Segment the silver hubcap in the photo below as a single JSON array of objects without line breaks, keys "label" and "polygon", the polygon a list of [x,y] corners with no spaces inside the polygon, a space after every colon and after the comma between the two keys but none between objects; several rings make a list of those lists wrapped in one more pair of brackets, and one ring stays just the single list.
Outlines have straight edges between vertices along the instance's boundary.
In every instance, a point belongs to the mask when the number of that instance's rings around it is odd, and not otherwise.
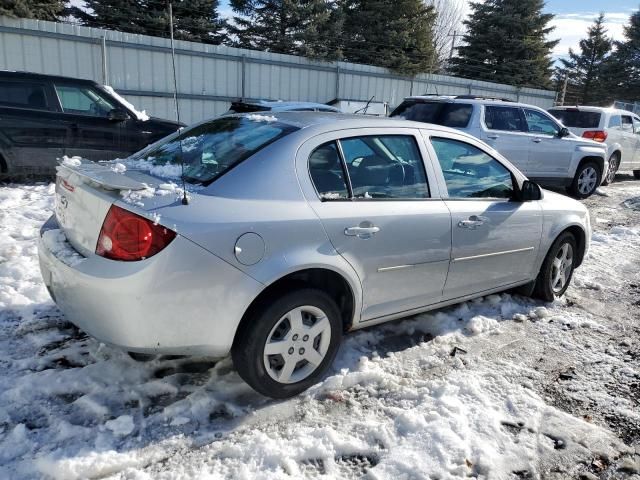
[{"label": "silver hubcap", "polygon": [[578,179],[578,189],[581,194],[587,194],[591,192],[595,189],[596,185],[597,178],[597,174],[596,170],[592,167],[586,167],[581,173]]},{"label": "silver hubcap", "polygon": [[569,243],[565,243],[558,252],[552,264],[551,275],[551,287],[554,293],[559,293],[566,285],[569,279],[573,265],[573,248]]},{"label": "silver hubcap", "polygon": [[617,170],[617,158],[613,157],[610,160],[609,165],[609,169],[607,175],[607,181],[608,183],[612,183],[614,181]]},{"label": "silver hubcap", "polygon": [[327,353],[331,340],[331,325],[325,313],[319,308],[312,306],[301,306],[290,311],[277,322],[267,337],[267,341],[264,348],[264,364],[267,372],[272,379],[280,383],[288,384],[300,382],[309,376],[321,364]]}]

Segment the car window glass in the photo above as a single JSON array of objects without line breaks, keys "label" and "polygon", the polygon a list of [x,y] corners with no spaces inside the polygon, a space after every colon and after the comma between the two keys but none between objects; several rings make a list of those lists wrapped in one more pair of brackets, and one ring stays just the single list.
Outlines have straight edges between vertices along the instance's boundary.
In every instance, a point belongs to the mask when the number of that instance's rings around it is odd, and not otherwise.
[{"label": "car window glass", "polygon": [[345,179],[342,164],[339,155],[336,142],[330,142],[315,149],[309,157],[309,169],[312,180],[321,199],[326,200],[348,199],[348,191]]},{"label": "car window glass", "polygon": [[473,110],[472,104],[447,104],[443,109],[438,124],[453,128],[466,128],[470,120]]},{"label": "car window glass", "polygon": [[632,131],[632,116],[622,115],[621,117],[622,129],[628,131]]},{"label": "car window glass", "polygon": [[405,199],[428,198],[429,194],[426,176],[423,161],[414,137],[406,135],[382,135],[378,136],[367,136],[340,140],[351,183],[354,198],[370,198]]},{"label": "car window glass", "polygon": [[33,109],[43,110],[47,110],[48,106],[44,86],[40,84],[32,83],[5,81],[0,81],[0,105],[13,107]]},{"label": "car window glass", "polygon": [[619,115],[613,115],[610,120],[609,123],[608,127],[610,128],[619,127],[621,126],[621,116]]},{"label": "car window glass", "polygon": [[525,116],[529,132],[533,133],[537,133],[545,135],[557,135],[559,128],[555,122],[546,115],[534,110],[524,109]]},{"label": "car window glass", "polygon": [[561,122],[565,127],[586,128],[596,128],[599,126],[601,118],[601,113],[596,112],[572,109],[573,110],[555,109],[550,109],[548,112]]},{"label": "car window glass", "polygon": [[640,119],[634,117],[633,120],[633,125],[635,133],[640,133]]},{"label": "car window glass", "polygon": [[88,87],[79,87],[63,85],[56,85],[55,88],[64,112],[68,113],[86,115],[101,117],[107,117],[110,111],[114,109],[114,105],[94,90]]},{"label": "car window glass", "polygon": [[408,120],[429,123],[436,123],[444,104],[441,102],[420,102],[411,100],[407,100],[401,104],[391,113],[390,117],[397,117]]},{"label": "car window glass", "polygon": [[526,132],[526,127],[522,118],[519,108],[494,106],[486,106],[484,116],[485,124],[488,129],[506,131]]},{"label": "car window glass", "polygon": [[475,146],[456,140],[441,138],[432,138],[432,144],[442,169],[450,198],[511,198],[514,192],[512,176],[509,170],[492,157]]}]

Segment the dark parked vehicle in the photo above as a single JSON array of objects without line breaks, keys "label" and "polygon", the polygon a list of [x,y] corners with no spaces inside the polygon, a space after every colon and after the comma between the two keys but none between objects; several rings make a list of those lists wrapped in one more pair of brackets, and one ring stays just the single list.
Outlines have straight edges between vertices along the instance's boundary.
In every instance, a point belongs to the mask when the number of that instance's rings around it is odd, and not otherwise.
[{"label": "dark parked vehicle", "polygon": [[92,160],[107,160],[126,157],[175,131],[183,125],[173,121],[148,117],[144,112],[139,112],[110,88],[88,80],[21,72],[0,71],[0,177],[15,177],[27,175],[51,175],[55,173],[55,167],[62,156],[79,156]]}]

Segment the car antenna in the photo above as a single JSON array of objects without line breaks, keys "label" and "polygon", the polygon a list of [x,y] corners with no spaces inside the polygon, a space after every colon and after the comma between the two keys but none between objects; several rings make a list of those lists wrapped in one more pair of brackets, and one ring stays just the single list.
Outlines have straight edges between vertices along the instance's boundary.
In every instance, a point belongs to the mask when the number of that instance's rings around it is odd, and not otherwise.
[{"label": "car antenna", "polygon": [[[180,117],[178,97],[177,86],[176,66],[175,59],[174,37],[173,22],[172,5],[171,1],[168,1],[169,24],[170,28],[170,37],[172,61],[174,96],[175,105],[177,120],[180,124]],[[182,205],[189,205],[189,200],[187,195],[186,184],[184,176],[184,161],[182,147],[182,140],[178,137],[180,149],[179,158],[181,170],[182,190],[183,190]]]}]

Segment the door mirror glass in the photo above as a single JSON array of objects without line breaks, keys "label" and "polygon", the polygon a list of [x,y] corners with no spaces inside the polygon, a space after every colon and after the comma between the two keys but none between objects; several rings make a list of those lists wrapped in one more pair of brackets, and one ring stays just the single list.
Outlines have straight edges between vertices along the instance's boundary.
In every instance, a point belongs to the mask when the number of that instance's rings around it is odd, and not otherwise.
[{"label": "door mirror glass", "polygon": [[542,196],[542,192],[540,187],[535,183],[529,180],[525,180],[520,191],[520,196],[519,200],[524,202],[529,201],[534,201],[541,200]]},{"label": "door mirror glass", "polygon": [[570,131],[568,128],[564,127],[563,127],[559,130],[558,135],[559,138],[564,138],[569,136],[570,135]]},{"label": "door mirror glass", "polygon": [[124,110],[115,108],[115,109],[110,110],[108,114],[108,119],[115,122],[119,122],[127,120],[129,118],[128,114]]}]

